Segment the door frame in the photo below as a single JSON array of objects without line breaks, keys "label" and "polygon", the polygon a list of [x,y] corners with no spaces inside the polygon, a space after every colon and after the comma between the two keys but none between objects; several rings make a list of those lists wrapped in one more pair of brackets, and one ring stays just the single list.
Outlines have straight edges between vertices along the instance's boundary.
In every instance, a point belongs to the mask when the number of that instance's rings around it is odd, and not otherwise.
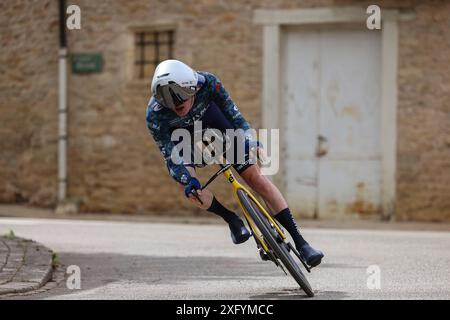
[{"label": "door frame", "polygon": [[[263,72],[262,121],[263,127],[267,129],[278,129],[282,127],[281,122],[283,111],[280,92],[281,88],[281,48],[282,26],[348,23],[360,24],[362,28],[366,28],[366,20],[369,16],[364,8],[358,7],[327,7],[323,8],[278,10],[258,9],[254,11],[254,23],[263,26]],[[398,10],[388,10],[382,9],[381,13],[382,21],[382,30],[375,30],[371,32],[381,32],[381,100],[381,126],[380,130],[381,168],[381,215],[383,219],[388,220],[394,216],[396,195],[396,154],[397,132],[397,72],[398,40],[398,20],[400,16]],[[280,173],[274,179],[281,187],[285,186],[286,172],[280,169]]]}]

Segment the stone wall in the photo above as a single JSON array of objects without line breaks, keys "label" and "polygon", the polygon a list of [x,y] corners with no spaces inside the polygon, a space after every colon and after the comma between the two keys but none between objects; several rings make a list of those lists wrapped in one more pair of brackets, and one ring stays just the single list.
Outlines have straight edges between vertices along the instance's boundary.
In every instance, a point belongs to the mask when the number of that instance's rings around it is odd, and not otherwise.
[{"label": "stone wall", "polygon": [[[254,8],[287,8],[358,5],[366,6],[373,1],[291,1],[224,1],[200,0],[195,2],[165,1],[100,1],[74,0],[69,3],[79,5],[82,11],[82,29],[67,32],[70,52],[102,52],[105,63],[103,73],[88,75],[69,74],[69,185],[68,196],[79,203],[82,211],[166,214],[204,214],[190,205],[168,175],[161,156],[146,129],[145,110],[149,94],[149,79],[139,80],[133,75],[134,47],[133,29],[169,23],[176,26],[174,56],[200,70],[207,70],[218,75],[247,119],[257,128],[261,125],[262,28],[252,23]],[[56,197],[57,78],[58,10],[56,1],[12,1],[0,4],[1,54],[0,99],[0,202],[24,201],[41,206],[54,206]],[[448,68],[450,7],[447,1],[382,1],[384,7],[413,9],[417,14],[413,20],[400,22],[399,77],[397,217],[403,219],[436,220],[450,219],[449,155],[449,75]],[[220,179],[211,187],[225,203],[232,206],[231,191]],[[214,169],[201,170],[200,177],[207,177]]]},{"label": "stone wall", "polygon": [[55,0],[24,1],[0,1],[0,147],[0,202],[26,202],[37,205],[50,206],[54,203],[56,188],[57,97],[58,35],[58,11]]},{"label": "stone wall", "polygon": [[404,220],[426,220],[431,221],[450,220],[450,66],[449,62],[450,50],[450,1],[418,1],[415,10],[416,15],[415,20],[400,22],[399,45],[398,104],[398,141],[397,164],[397,202],[396,211],[397,219]]},{"label": "stone wall", "polygon": [[[190,2],[168,1],[131,1],[127,2],[105,1],[101,3],[89,1],[73,1],[82,8],[83,15],[82,30],[69,33],[69,42],[72,52],[101,51],[106,62],[103,73],[90,76],[72,75],[70,79],[70,161],[69,166],[71,171],[69,187],[70,196],[81,203],[82,210],[89,211],[124,212],[149,212],[159,214],[203,214],[184,199],[184,195],[168,175],[160,154],[148,132],[145,121],[145,107],[148,100],[150,79],[140,80],[133,75],[133,30],[137,27],[151,27],[155,25],[174,24],[176,28],[174,56],[200,70],[207,70],[218,75],[246,117],[256,129],[260,126],[261,58],[261,47],[262,35],[261,28],[252,23],[254,9],[259,1],[248,2],[220,1],[198,1],[194,7]],[[237,208],[232,197],[231,189],[219,178],[212,188],[227,205]],[[214,168],[202,169],[199,176],[205,178],[213,172]],[[287,2],[279,7],[293,6]]]}]

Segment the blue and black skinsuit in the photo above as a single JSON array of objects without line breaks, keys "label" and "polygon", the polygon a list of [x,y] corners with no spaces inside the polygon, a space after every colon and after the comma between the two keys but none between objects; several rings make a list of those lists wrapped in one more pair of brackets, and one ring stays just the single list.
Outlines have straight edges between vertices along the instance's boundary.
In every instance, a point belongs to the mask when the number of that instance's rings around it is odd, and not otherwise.
[{"label": "blue and black skinsuit", "polygon": [[[148,103],[146,117],[148,129],[155,140],[164,157],[171,176],[177,181],[184,185],[188,184],[191,177],[185,166],[192,166],[192,163],[176,164],[172,161],[171,156],[175,144],[171,139],[172,132],[178,128],[185,128],[193,133],[194,121],[202,121],[202,127],[217,129],[224,133],[226,129],[242,129],[248,132],[251,128],[249,124],[244,118],[217,77],[207,72],[198,72],[201,80],[201,88],[197,91],[192,108],[186,116],[180,117],[173,111],[162,106],[152,97]],[[307,264],[313,267],[318,265],[323,257],[323,253],[312,248],[304,239],[299,232],[289,208],[285,208],[274,216],[293,238],[297,249],[305,258]],[[235,219],[236,214],[221,205],[214,197],[211,206],[206,210],[216,213],[229,223],[234,243],[241,243],[247,240],[251,235],[239,218]],[[248,157],[248,149],[246,144],[245,149],[245,162],[241,164],[235,163],[233,166],[239,174],[253,164]],[[243,143],[253,143],[258,141],[251,141],[252,137],[247,137]]]},{"label": "blue and black skinsuit", "polygon": [[[250,125],[244,118],[220,81],[215,75],[207,72],[198,72],[199,76],[200,88],[195,95],[193,106],[186,116],[180,117],[173,111],[168,108],[163,107],[154,97],[150,98],[147,108],[146,115],[147,126],[150,132],[163,155],[170,174],[176,181],[184,185],[188,183],[191,176],[185,166],[193,166],[189,164],[177,164],[172,161],[171,156],[175,144],[171,139],[172,132],[176,129],[183,128],[193,131],[194,121],[202,121],[202,127],[209,128],[218,129],[224,133],[226,129],[242,129],[247,132],[251,129]],[[245,163],[232,165],[239,174],[252,165],[246,153],[246,159]]]}]

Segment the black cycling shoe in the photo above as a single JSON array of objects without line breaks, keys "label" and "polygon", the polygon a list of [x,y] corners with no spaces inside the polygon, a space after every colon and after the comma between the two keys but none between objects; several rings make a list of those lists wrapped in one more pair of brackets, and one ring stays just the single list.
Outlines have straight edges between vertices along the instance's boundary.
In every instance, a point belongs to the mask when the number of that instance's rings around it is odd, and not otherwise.
[{"label": "black cycling shoe", "polygon": [[231,237],[234,244],[240,244],[246,241],[250,238],[251,234],[245,226],[242,220],[238,218],[233,221],[229,223],[229,225],[231,233]]},{"label": "black cycling shoe", "polygon": [[259,253],[260,257],[263,261],[269,261],[270,259],[268,255],[262,248],[258,248]]},{"label": "black cycling shoe", "polygon": [[313,248],[308,244],[307,243],[302,246],[303,247],[297,248],[299,252],[304,258],[308,266],[314,267],[320,264],[322,259],[325,255],[320,251]]}]

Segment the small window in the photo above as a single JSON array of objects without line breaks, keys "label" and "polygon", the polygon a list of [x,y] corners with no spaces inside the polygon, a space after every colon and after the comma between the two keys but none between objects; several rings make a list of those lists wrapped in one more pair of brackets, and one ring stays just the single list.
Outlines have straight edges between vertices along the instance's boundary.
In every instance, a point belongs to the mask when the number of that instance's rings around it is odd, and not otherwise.
[{"label": "small window", "polygon": [[157,65],[162,61],[173,58],[173,38],[174,30],[169,30],[165,31],[139,32],[135,33],[135,76],[140,79],[147,78],[152,76]]}]

